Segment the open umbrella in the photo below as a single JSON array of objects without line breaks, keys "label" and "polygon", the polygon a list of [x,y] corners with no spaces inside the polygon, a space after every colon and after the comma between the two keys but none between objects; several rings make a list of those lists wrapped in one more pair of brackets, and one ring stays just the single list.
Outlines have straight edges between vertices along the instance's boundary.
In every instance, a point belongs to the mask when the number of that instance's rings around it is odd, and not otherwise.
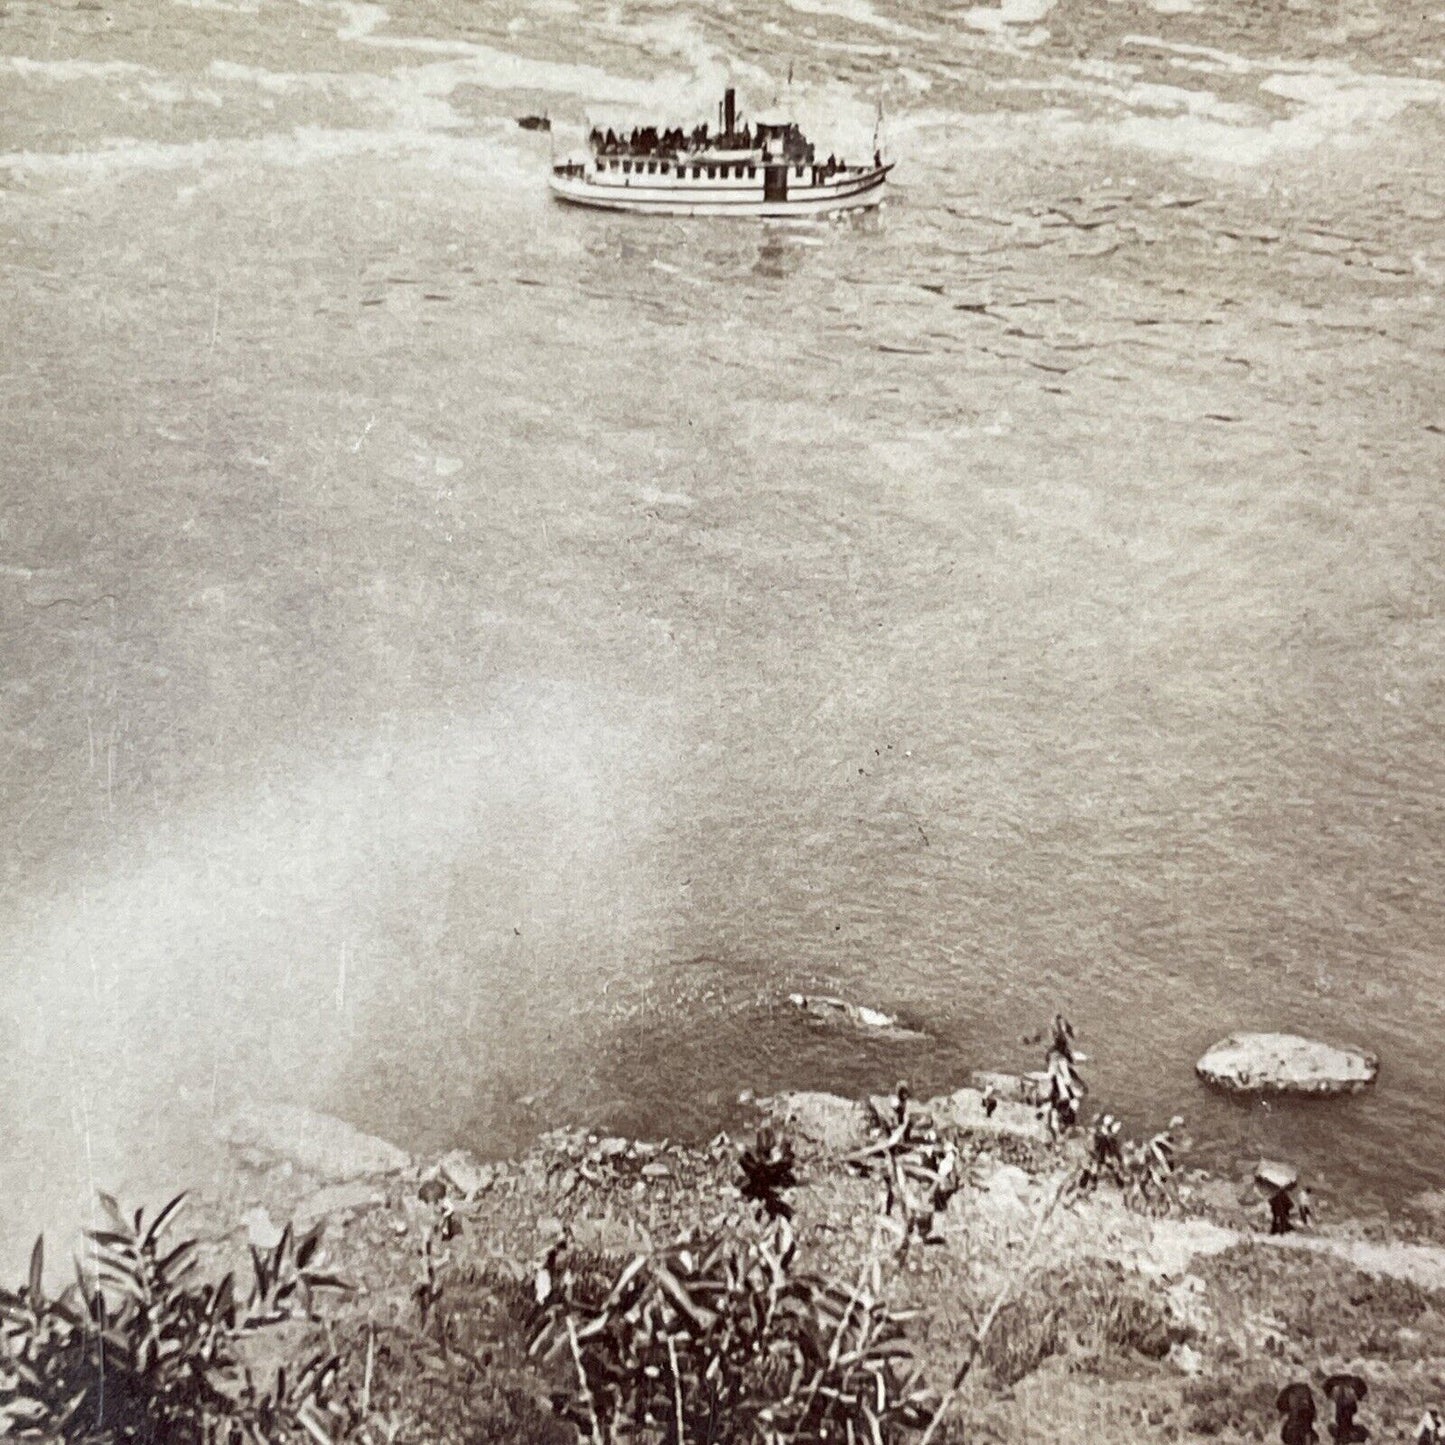
[{"label": "open umbrella", "polygon": [[1325,1395],[1333,1401],[1342,1396],[1351,1396],[1356,1403],[1367,1395],[1368,1385],[1362,1377],[1351,1373],[1339,1373],[1327,1377],[1322,1386]]},{"label": "open umbrella", "polygon": [[1254,1182],[1263,1189],[1271,1193],[1293,1189],[1299,1182],[1299,1171],[1295,1166],[1281,1161],[1261,1160],[1254,1170]]},{"label": "open umbrella", "polygon": [[1316,1410],[1313,1393],[1308,1383],[1297,1381],[1285,1387],[1277,1397],[1276,1408],[1278,1412],[1292,1416],[1303,1416],[1313,1421]]}]

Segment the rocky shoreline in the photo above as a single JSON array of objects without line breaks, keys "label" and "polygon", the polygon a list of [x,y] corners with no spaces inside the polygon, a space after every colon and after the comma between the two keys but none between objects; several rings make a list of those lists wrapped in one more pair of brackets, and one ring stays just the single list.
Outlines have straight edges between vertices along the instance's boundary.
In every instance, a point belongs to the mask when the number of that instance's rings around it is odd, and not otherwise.
[{"label": "rocky shoreline", "polygon": [[[1266,1210],[1234,1181],[1181,1167],[1170,1212],[1145,1213],[1109,1183],[1070,1198],[1042,1227],[1026,1272],[1018,1259],[1051,1194],[1087,1161],[1081,1133],[1052,1144],[1021,1079],[1016,1098],[986,1076],[966,1087],[920,1106],[959,1155],[962,1186],[937,1218],[937,1241],[906,1251],[880,1246],[881,1188],[847,1160],[881,1135],[868,1103],[806,1091],[755,1101],[758,1122],[794,1142],[800,1183],[792,1195],[797,1243],[815,1267],[846,1279],[880,1259],[892,1295],[917,1314],[909,1339],[928,1376],[948,1379],[985,1304],[1013,1278],[1011,1298],[982,1357],[986,1369],[950,1412],[970,1440],[1251,1440],[1275,1437],[1274,1394],[1286,1381],[1348,1368],[1368,1379],[1376,1438],[1389,1438],[1445,1392],[1445,1231],[1433,1216],[1325,1221],[1311,1231],[1269,1238]],[[686,1236],[699,1237],[739,1209],[736,1143],[722,1135],[703,1148],[554,1129],[520,1158],[488,1164],[461,1150],[422,1161],[327,1117],[283,1108],[251,1111],[224,1127],[230,1162],[196,1201],[192,1220],[217,1268],[274,1243],[284,1222],[325,1223],[326,1264],[358,1286],[335,1307],[352,1326],[402,1325],[415,1313],[421,1268],[470,1281],[497,1271],[521,1288],[558,1239],[596,1259],[618,1261]],[[411,1439],[451,1439],[444,1427],[415,1422]],[[540,1375],[529,1385],[543,1401],[546,1383]]]}]

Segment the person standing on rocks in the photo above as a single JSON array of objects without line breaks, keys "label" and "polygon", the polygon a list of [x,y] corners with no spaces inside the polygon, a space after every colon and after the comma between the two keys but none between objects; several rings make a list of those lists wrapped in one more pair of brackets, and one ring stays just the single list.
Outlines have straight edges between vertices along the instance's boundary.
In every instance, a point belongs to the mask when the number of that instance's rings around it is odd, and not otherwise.
[{"label": "person standing on rocks", "polygon": [[1292,1183],[1273,1190],[1268,1199],[1271,1217],[1269,1233],[1273,1235],[1284,1235],[1294,1231],[1296,1216],[1300,1226],[1308,1226],[1313,1217],[1312,1202],[1308,1193],[1302,1186]]},{"label": "person standing on rocks", "polygon": [[1314,1215],[1313,1202],[1308,1190],[1301,1184],[1295,1189],[1295,1207],[1301,1227],[1307,1228],[1311,1224]]},{"label": "person standing on rocks", "polygon": [[1080,1187],[1087,1192],[1095,1188],[1107,1171],[1121,1189],[1126,1184],[1120,1122],[1108,1113],[1095,1119],[1090,1146],[1090,1157],[1080,1180]]},{"label": "person standing on rocks", "polygon": [[1294,1202],[1289,1187],[1273,1191],[1268,1200],[1271,1216],[1270,1235],[1283,1235],[1293,1231],[1294,1226],[1292,1218],[1294,1211]]},{"label": "person standing on rocks", "polygon": [[913,1116],[911,1101],[911,1090],[906,1082],[900,1081],[896,1087],[893,1098],[896,1128],[904,1131],[905,1139],[911,1131]]}]

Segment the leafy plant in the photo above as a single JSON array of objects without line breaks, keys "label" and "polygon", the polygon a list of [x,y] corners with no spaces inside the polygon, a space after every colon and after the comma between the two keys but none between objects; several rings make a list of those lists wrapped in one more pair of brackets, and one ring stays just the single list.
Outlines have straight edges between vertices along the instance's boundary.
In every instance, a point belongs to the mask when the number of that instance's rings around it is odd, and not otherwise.
[{"label": "leafy plant", "polygon": [[73,1343],[84,1318],[70,1291],[64,1300],[49,1300],[43,1291],[44,1241],[38,1238],[31,1253],[27,1281],[16,1291],[0,1290],[0,1434],[30,1435],[64,1431],[85,1403],[90,1386],[71,1356]]},{"label": "leafy plant", "polygon": [[933,1398],[921,1388],[902,1329],[906,1317],[880,1299],[876,1264],[852,1287],[793,1269],[796,1253],[788,1221],[780,1216],[764,1229],[735,1229],[703,1242],[685,1238],[660,1251],[636,1255],[622,1267],[603,1296],[570,1286],[567,1271],[551,1270],[532,1353],[571,1361],[577,1383],[557,1400],[560,1412],[594,1445],[622,1440],[707,1444],[721,1441],[811,1444],[828,1440],[891,1441],[925,1425]]},{"label": "leafy plant", "polygon": [[740,1187],[743,1198],[756,1204],[766,1218],[792,1218],[793,1208],[782,1192],[797,1186],[794,1149],[791,1140],[777,1138],[771,1128],[765,1126],[759,1130],[754,1143],[742,1151],[738,1161],[744,1179]]},{"label": "leafy plant", "polygon": [[0,1433],[106,1445],[162,1441],[185,1445],[263,1445],[305,1436],[321,1445],[332,1440],[331,1417],[340,1413],[330,1396],[338,1361],[321,1354],[261,1384],[243,1359],[246,1336],[292,1316],[294,1296],[304,1294],[309,1314],[309,1289],[343,1282],[308,1268],[319,1242],[319,1228],[295,1245],[289,1228],[273,1251],[252,1251],[253,1281],[248,1307],[242,1311],[231,1273],[215,1284],[196,1281],[198,1241],[188,1238],[172,1246],[164,1237],[186,1198],[179,1194],[148,1222],[142,1209],[127,1217],[112,1197],[100,1195],[108,1226],[88,1232],[94,1251],[94,1271],[89,1277],[78,1265],[76,1282],[53,1300],[44,1294],[44,1239],[36,1240],[26,1283],[17,1291],[0,1290]]},{"label": "leafy plant", "polygon": [[297,1303],[308,1318],[313,1314],[315,1290],[322,1289],[348,1290],[352,1287],[345,1279],[313,1267],[324,1229],[324,1221],[319,1221],[309,1232],[297,1238],[288,1222],[276,1244],[267,1250],[251,1246],[253,1285],[248,1304],[248,1323],[254,1325],[290,1318],[296,1311]]}]

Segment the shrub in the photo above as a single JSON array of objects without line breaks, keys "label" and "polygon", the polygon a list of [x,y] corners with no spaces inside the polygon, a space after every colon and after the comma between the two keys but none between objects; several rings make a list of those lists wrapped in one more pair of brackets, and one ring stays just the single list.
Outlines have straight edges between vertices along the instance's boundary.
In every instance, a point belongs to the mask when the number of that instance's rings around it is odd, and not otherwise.
[{"label": "shrub", "polygon": [[1207,1437],[1226,1433],[1253,1434],[1276,1420],[1275,1400],[1279,1390],[1279,1381],[1272,1377],[1250,1378],[1234,1373],[1222,1373],[1217,1376],[1197,1378],[1184,1382],[1183,1401],[1189,1412],[1188,1426],[1193,1433]]},{"label": "shrub", "polygon": [[1142,1277],[1113,1264],[1094,1264],[1038,1277],[1029,1291],[1003,1307],[982,1351],[983,1361],[995,1379],[1010,1387],[1041,1366],[1048,1358],[1076,1350],[1085,1355],[1136,1355],[1155,1360],[1163,1358],[1173,1345],[1189,1336]]},{"label": "shrub", "polygon": [[514,1303],[500,1280],[462,1269],[446,1279],[439,1308],[432,1312],[426,1333],[396,1324],[368,1324],[347,1329],[342,1338],[347,1384],[369,1426],[361,1440],[464,1442],[469,1445],[569,1445],[576,1433],[555,1415],[547,1392],[525,1355],[526,1338],[512,1317]]},{"label": "shrub", "polygon": [[927,1424],[934,1399],[919,1387],[919,1372],[904,1369],[910,1353],[902,1331],[903,1318],[880,1299],[876,1277],[851,1286],[794,1270],[795,1249],[785,1218],[763,1228],[739,1225],[708,1241],[684,1239],[661,1251],[635,1256],[623,1266],[600,1301],[575,1287],[565,1267],[548,1273],[533,1352],[551,1358],[571,1358],[576,1385],[559,1398],[559,1408],[582,1438],[688,1442],[796,1441],[800,1445],[845,1438],[887,1443]]},{"label": "shrub", "polygon": [[1403,1325],[1415,1329],[1422,1336],[1415,1352],[1429,1356],[1445,1350],[1445,1298],[1406,1280],[1369,1276],[1342,1261],[1246,1242],[1200,1263],[1199,1272],[1244,1320],[1271,1319],[1292,1345],[1325,1357],[1395,1357],[1403,1351],[1398,1332]]},{"label": "shrub", "polygon": [[339,1361],[332,1355],[316,1354],[264,1381],[242,1359],[245,1336],[310,1310],[312,1290],[343,1282],[311,1269],[321,1228],[296,1241],[288,1227],[275,1249],[252,1252],[253,1282],[246,1302],[238,1299],[232,1274],[213,1284],[195,1282],[197,1241],[189,1238],[172,1247],[165,1236],[185,1198],[177,1195],[148,1224],[142,1210],[127,1218],[110,1196],[100,1195],[110,1225],[90,1233],[97,1267],[91,1277],[77,1267],[77,1281],[53,1300],[43,1292],[44,1239],[36,1240],[26,1283],[14,1291],[0,1290],[0,1433],[103,1445],[164,1441],[182,1445],[217,1445],[307,1437],[314,1442],[330,1441],[343,1411],[331,1396]]}]

